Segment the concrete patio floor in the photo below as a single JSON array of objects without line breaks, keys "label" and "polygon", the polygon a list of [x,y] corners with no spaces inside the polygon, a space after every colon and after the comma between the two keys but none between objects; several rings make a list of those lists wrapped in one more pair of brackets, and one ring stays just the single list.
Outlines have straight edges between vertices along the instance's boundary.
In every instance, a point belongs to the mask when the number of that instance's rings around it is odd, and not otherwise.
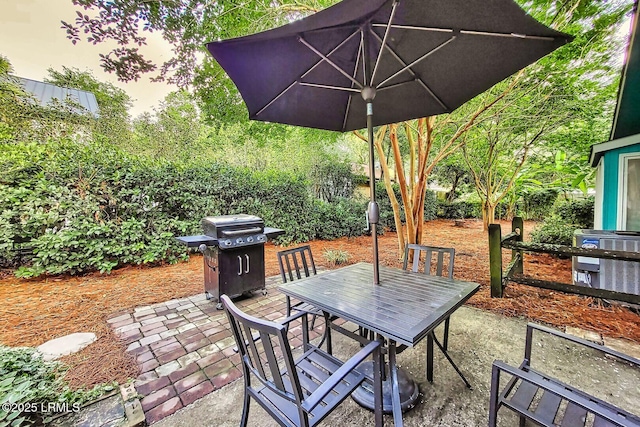
[{"label": "concrete patio floor", "polygon": [[[399,354],[398,363],[417,380],[421,391],[418,404],[404,415],[405,426],[486,426],[488,418],[491,364],[494,359],[500,359],[514,365],[521,363],[524,347],[525,320],[509,318],[464,306],[452,316],[450,335],[450,353],[472,384],[473,389],[467,389],[443,356],[436,351],[433,384],[426,381],[425,343]],[[598,397],[611,401],[637,414],[640,407],[640,373],[591,351],[569,345],[554,338],[544,336],[535,343],[533,366],[544,367],[545,371]],[[240,380],[212,393],[157,423],[156,427],[192,427],[198,425],[237,426],[240,420],[244,381]],[[339,427],[373,425],[373,414],[361,408],[348,398],[322,425]],[[258,404],[252,401],[248,426],[271,426],[276,425]],[[335,354],[347,356],[357,351],[359,347],[351,341],[336,334]],[[499,412],[499,426],[518,426],[518,419],[509,411],[504,409]],[[385,425],[394,425],[391,416],[385,416]],[[630,346],[633,351],[639,351],[639,346]]]},{"label": "concrete patio floor", "polygon": [[[158,426],[180,426],[191,427],[203,425],[234,426],[239,424],[243,393],[239,356],[233,352],[233,342],[224,313],[215,309],[215,302],[207,301],[202,294],[193,297],[136,309],[133,313],[117,316],[109,320],[116,333],[129,344],[128,352],[135,354],[142,374],[134,381],[148,422]],[[474,388],[468,389],[442,355],[436,349],[433,384],[426,381],[426,346],[424,342],[398,355],[398,363],[416,379],[421,389],[416,407],[404,414],[405,426],[480,426],[487,425],[492,360],[499,359],[516,366],[523,360],[526,320],[502,316],[464,306],[451,317],[449,352]],[[637,414],[640,407],[640,373],[588,350],[570,345],[551,337],[540,336],[533,353],[533,367],[542,367],[553,376]],[[285,297],[277,291],[278,277],[268,279],[268,296],[256,292],[253,297],[236,301],[241,308],[258,316],[274,320],[285,317]],[[322,425],[333,426],[361,426],[373,424],[373,415],[348,398]],[[334,354],[346,359],[360,349],[356,343],[336,333],[334,337]],[[255,402],[251,403],[249,426],[270,426],[276,424]],[[517,425],[517,418],[507,410],[501,410],[498,425],[505,426]],[[295,347],[301,344],[299,326],[290,330],[290,340]],[[628,344],[627,351],[638,357],[640,346]],[[392,417],[386,415],[385,424],[393,425]],[[595,334],[594,340],[603,339]]]}]

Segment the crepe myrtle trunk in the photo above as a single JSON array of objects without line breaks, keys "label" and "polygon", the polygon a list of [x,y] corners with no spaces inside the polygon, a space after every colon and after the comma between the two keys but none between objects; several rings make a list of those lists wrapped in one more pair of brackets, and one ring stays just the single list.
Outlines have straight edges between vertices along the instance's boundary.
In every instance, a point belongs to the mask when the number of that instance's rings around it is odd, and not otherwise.
[{"label": "crepe myrtle trunk", "polygon": [[489,224],[495,223],[495,212],[497,203],[493,203],[485,199],[482,203],[482,207],[483,227],[484,231],[488,231]]}]

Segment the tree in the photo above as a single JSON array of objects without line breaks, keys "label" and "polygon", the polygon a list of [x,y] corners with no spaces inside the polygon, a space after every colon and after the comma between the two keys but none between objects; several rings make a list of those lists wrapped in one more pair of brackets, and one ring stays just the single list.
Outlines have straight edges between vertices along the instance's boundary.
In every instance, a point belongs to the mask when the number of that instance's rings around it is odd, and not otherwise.
[{"label": "tree", "polygon": [[[538,101],[546,100],[556,106],[560,117],[576,116],[565,112],[576,107],[583,108],[603,90],[601,83],[618,72],[611,65],[612,45],[607,38],[631,6],[620,1],[596,2],[585,0],[520,0],[521,6],[543,23],[577,36],[574,42],[504,82],[486,95],[482,95],[448,116],[423,119],[405,124],[380,127],[374,142],[383,167],[388,165],[384,175],[386,184],[392,166],[400,182],[403,206],[407,219],[407,226],[399,236],[400,247],[404,247],[404,241],[417,242],[421,240],[422,209],[420,200],[424,200],[428,176],[437,164],[470,140],[472,135],[485,135],[491,124],[499,124],[501,130],[515,133],[509,136],[499,136],[499,140],[526,141],[525,135],[537,135],[514,129],[519,97],[536,95]],[[240,96],[218,65],[206,54],[201,67],[195,66],[194,57],[205,41],[244,35],[281,24],[319,7],[324,7],[335,1],[249,1],[239,6],[237,2],[225,1],[205,3],[195,0],[183,0],[179,3],[153,2],[136,2],[132,0],[72,0],[77,4],[101,13],[96,20],[87,16],[79,16],[75,27],[65,24],[73,40],[77,42],[80,28],[88,31],[94,42],[117,38],[107,27],[119,25],[113,17],[119,16],[128,27],[117,30],[132,37],[137,30],[135,19],[143,20],[146,29],[162,31],[165,39],[173,42],[176,49],[175,61],[160,71],[165,77],[173,70],[172,81],[186,85],[193,79],[196,93],[202,101],[201,105],[205,120],[219,129],[230,129],[236,123],[248,120]],[[548,124],[533,142],[543,141],[562,126]],[[400,205],[387,184],[397,226],[400,225]],[[254,129],[286,133],[285,128],[273,125],[251,124]],[[573,89],[574,102],[564,104],[566,92],[554,93],[562,85]],[[123,76],[131,78],[140,74],[127,75],[127,70],[138,71],[122,62]],[[393,155],[393,166],[383,148],[388,148]],[[473,129],[481,123],[485,124],[484,133]],[[138,59],[134,54],[124,59]],[[409,171],[409,178],[405,178],[405,169]]]},{"label": "tree", "polygon": [[30,123],[26,112],[29,108],[29,96],[24,90],[20,84],[18,79],[12,75],[13,69],[9,60],[5,57],[0,55],[0,142],[5,142],[13,140],[26,129],[30,127]]},{"label": "tree", "polygon": [[46,142],[51,138],[62,137],[81,134],[91,127],[92,119],[89,114],[84,114],[81,107],[72,100],[52,100],[46,105],[41,105],[38,100],[24,89],[19,78],[12,75],[12,66],[7,58],[0,56],[0,142],[7,143]]},{"label": "tree", "polygon": [[[547,159],[536,173],[546,175],[545,185],[558,178],[586,191],[586,183],[591,173],[588,163],[584,161],[579,168],[576,163],[560,168],[556,160],[559,153],[569,152],[569,159],[584,158],[594,138],[604,138],[608,127],[603,117],[612,112],[619,71],[613,65],[613,57],[621,47],[611,36],[629,8],[624,3],[594,4],[578,1],[561,5],[560,9],[541,9],[542,1],[532,3],[532,12],[554,12],[554,16],[542,16],[546,20],[556,24],[560,29],[577,35],[574,42],[529,67],[522,73],[510,80],[518,81],[511,93],[503,99],[497,113],[487,118],[468,135],[464,150],[465,161],[473,174],[476,190],[481,200],[485,228],[495,220],[495,206],[511,193],[518,180],[534,178],[530,169],[524,177],[521,173],[529,155],[534,154],[539,159]],[[481,96],[489,98],[500,90],[499,85]],[[584,129],[589,129],[591,135],[586,137]]]},{"label": "tree", "polygon": [[[393,209],[395,226],[398,233],[398,247],[400,257],[404,251],[405,243],[421,243],[424,218],[424,204],[429,176],[438,163],[462,147],[466,133],[475,126],[477,121],[512,90],[512,85],[507,85],[503,92],[486,102],[463,105],[456,113],[384,126],[380,126],[374,136],[374,144],[381,164],[385,186]],[[387,139],[387,135],[394,161],[395,175],[400,188],[402,207],[396,197],[391,181],[391,172],[388,165],[390,162],[385,153],[384,144]],[[408,160],[404,159],[401,148],[403,140],[408,147]],[[402,227],[402,210],[404,211],[406,224]],[[366,137],[356,132],[358,137],[366,142]]]},{"label": "tree", "polygon": [[145,113],[134,120],[134,137],[130,149],[135,152],[156,159],[179,159],[188,160],[196,158],[201,158],[208,153],[204,138],[207,128],[201,119],[200,114],[193,97],[190,93],[184,90],[180,90],[167,95],[153,115]]},{"label": "tree", "polygon": [[[483,215],[487,224],[493,221],[495,205],[511,187],[529,153],[570,119],[582,116],[597,115],[590,103],[600,98],[617,71],[612,66],[611,56],[616,54],[609,37],[629,9],[628,5],[618,2],[607,4],[582,1],[562,2],[551,0],[536,0],[525,5],[538,19],[561,30],[578,35],[574,42],[532,65],[480,95],[451,114],[418,120],[416,124],[393,125],[378,128],[375,138],[375,145],[384,172],[386,188],[392,204],[401,253],[405,243],[420,243],[422,238],[422,211],[427,179],[436,164],[465,145],[469,163],[476,165],[484,163],[485,167],[499,168],[502,172],[496,180],[496,168],[492,173],[478,174],[474,181],[479,187],[479,193],[483,198]],[[388,171],[384,171],[387,161],[383,144],[391,144],[394,159],[393,163],[401,189],[402,208],[393,193]],[[404,209],[407,218],[404,230],[400,227],[401,209]],[[505,159],[517,159],[511,168],[503,168]],[[409,145],[408,154],[402,155],[401,142]],[[399,138],[398,128],[404,129],[405,137]]]},{"label": "tree", "polygon": [[94,136],[99,142],[110,143],[123,147],[127,146],[131,138],[130,119],[129,110],[133,104],[129,95],[123,90],[108,82],[101,82],[89,71],[81,71],[76,68],[68,68],[63,66],[62,71],[57,71],[51,68],[48,69],[49,77],[44,81],[59,86],[83,90],[94,94],[99,108],[99,114],[95,121],[93,132]]},{"label": "tree", "polygon": [[456,152],[441,161],[434,169],[433,174],[438,183],[442,185],[450,185],[451,189],[446,194],[446,201],[450,203],[455,200],[461,190],[471,183],[469,171],[465,164],[464,160],[460,154]]},{"label": "tree", "polygon": [[[181,87],[189,86],[199,63],[199,55],[205,52],[204,44],[209,41],[244,35],[280,25],[333,4],[338,0],[277,0],[250,0],[239,3],[235,0],[206,1],[202,0],[162,0],[148,1],[126,0],[72,0],[73,4],[82,9],[77,11],[74,22],[62,21],[62,27],[74,45],[81,41],[82,33],[86,34],[86,41],[97,45],[115,41],[117,47],[99,55],[105,71],[115,73],[121,81],[136,81],[145,73],[159,71],[158,79],[167,79]],[[161,32],[164,39],[173,46],[174,56],[163,64],[155,64],[145,58],[138,48],[146,44],[145,33],[155,31]],[[204,60],[206,69],[209,60]]]}]

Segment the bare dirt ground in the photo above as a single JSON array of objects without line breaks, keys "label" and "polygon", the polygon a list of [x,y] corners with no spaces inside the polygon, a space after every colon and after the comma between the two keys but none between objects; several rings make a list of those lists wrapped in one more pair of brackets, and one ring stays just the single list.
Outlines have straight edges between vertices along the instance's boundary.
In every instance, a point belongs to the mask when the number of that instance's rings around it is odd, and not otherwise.
[{"label": "bare dirt ground", "polygon": [[[28,280],[17,279],[8,272],[0,272],[0,343],[11,346],[37,346],[51,339],[75,332],[94,332],[98,337],[97,342],[76,354],[62,359],[71,367],[66,377],[74,387],[88,387],[101,382],[117,381],[121,383],[138,374],[135,362],[125,354],[125,348],[107,325],[105,319],[141,306],[197,294],[203,291],[203,272],[202,257],[196,253],[188,262],[154,267],[132,266],[119,269],[108,275],[94,274],[71,277],[50,277]],[[455,278],[480,282],[481,288],[468,304],[491,312],[538,321],[555,326],[574,326],[598,332],[606,336],[625,338],[640,343],[640,315],[628,309],[605,304],[586,298],[512,284],[506,290],[505,299],[491,299],[489,289],[489,268],[487,235],[480,221],[466,221],[462,227],[446,220],[425,222],[423,244],[456,247]],[[349,263],[372,261],[371,237],[363,236],[357,238],[310,242],[316,263],[331,268],[322,253],[328,249],[339,249],[350,253]],[[561,260],[545,255],[525,255],[525,274],[541,279],[571,283],[571,260]],[[380,263],[401,268],[396,233],[385,233],[379,240]],[[276,252],[282,248],[269,243],[265,249],[266,276],[279,275]],[[506,249],[502,254],[506,265],[511,256]],[[525,223],[525,232],[533,229],[534,223]],[[502,222],[503,232],[510,229],[510,223]]]}]

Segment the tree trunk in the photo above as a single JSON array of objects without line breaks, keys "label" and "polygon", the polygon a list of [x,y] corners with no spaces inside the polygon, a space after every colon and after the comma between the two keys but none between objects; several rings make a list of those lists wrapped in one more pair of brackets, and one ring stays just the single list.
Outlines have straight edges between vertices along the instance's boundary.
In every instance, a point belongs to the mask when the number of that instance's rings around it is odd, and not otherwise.
[{"label": "tree trunk", "polygon": [[455,194],[458,184],[459,181],[461,177],[460,174],[456,173],[452,186],[451,190],[446,194],[446,201],[450,203],[455,199]]},{"label": "tree trunk", "polygon": [[382,170],[382,175],[385,188],[389,197],[391,206],[394,214],[394,222],[398,236],[399,254],[403,254],[405,243],[403,228],[401,220],[401,210],[399,202],[395,196],[391,182],[391,176],[388,164],[388,160],[384,152],[382,143],[386,135],[386,126],[382,126],[374,137],[374,144],[379,157]]},{"label": "tree trunk", "polygon": [[495,215],[496,203],[492,203],[488,201],[484,201],[482,205],[483,227],[484,231],[487,231],[489,224],[495,223]]}]

